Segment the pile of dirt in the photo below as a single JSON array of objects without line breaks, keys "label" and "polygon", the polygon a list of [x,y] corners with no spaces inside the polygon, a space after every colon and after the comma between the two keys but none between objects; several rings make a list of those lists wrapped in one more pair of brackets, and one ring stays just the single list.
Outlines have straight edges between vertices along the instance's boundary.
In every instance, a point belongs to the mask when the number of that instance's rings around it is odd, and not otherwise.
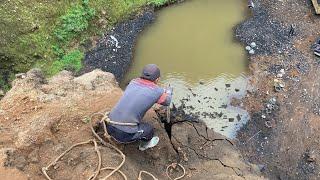
[{"label": "pile of dirt", "polygon": [[[76,143],[83,142],[94,138],[90,130],[89,118],[93,113],[106,111],[111,109],[122,94],[113,75],[100,70],[96,70],[78,77],[74,77],[68,72],[64,71],[48,80],[44,78],[41,71],[34,69],[25,74],[21,74],[13,83],[13,87],[0,102],[0,155],[0,179],[45,179],[40,169],[46,166],[69,147]],[[160,179],[168,179],[165,172],[168,165],[175,162],[181,163],[186,168],[186,176],[190,179],[234,179],[246,178],[251,179],[259,179],[259,167],[245,162],[236,148],[231,141],[207,128],[203,123],[178,122],[172,125],[172,142],[154,112],[150,111],[146,116],[146,121],[150,122],[156,128],[156,134],[161,138],[158,146],[145,152],[139,152],[137,143],[122,146],[118,145],[126,156],[126,161],[121,170],[131,179],[136,179],[140,170],[145,170],[153,174]],[[55,165],[48,170],[48,175],[54,179],[87,179],[96,169],[98,161],[93,145],[84,145],[73,149],[70,153],[68,153]],[[102,158],[102,166],[117,166],[121,161],[121,157],[113,150],[99,144],[99,148]],[[120,179],[119,174],[115,174],[112,179]],[[106,175],[107,171],[100,173],[99,178]],[[178,176],[181,171],[177,172],[173,171],[173,176]]]},{"label": "pile of dirt", "polygon": [[[266,176],[271,179],[320,179],[319,154],[320,150],[319,133],[320,135],[319,111],[319,98],[320,92],[319,77],[319,59],[314,56],[311,47],[319,36],[320,17],[315,15],[313,8],[309,1],[292,0],[275,0],[265,1],[257,0],[251,18],[239,25],[236,31],[238,38],[245,44],[256,42],[258,49],[255,55],[250,56],[250,68],[252,80],[253,91],[249,92],[245,101],[247,109],[251,114],[251,119],[238,135],[240,141],[239,146],[243,154],[250,162],[259,164],[263,167],[263,171]],[[284,86],[282,89],[275,91],[275,81],[281,81]]]}]

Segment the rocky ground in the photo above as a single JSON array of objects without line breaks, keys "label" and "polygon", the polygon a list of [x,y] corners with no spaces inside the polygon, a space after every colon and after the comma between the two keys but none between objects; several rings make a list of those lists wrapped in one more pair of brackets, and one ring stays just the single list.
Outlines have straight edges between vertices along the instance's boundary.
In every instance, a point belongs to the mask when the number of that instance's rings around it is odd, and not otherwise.
[{"label": "rocky ground", "polygon": [[[264,174],[271,179],[319,179],[320,174],[319,163],[319,154],[320,150],[319,137],[320,118],[319,113],[319,58],[316,58],[310,48],[320,35],[320,17],[315,15],[311,2],[307,1],[291,0],[271,0],[269,1],[259,1],[255,2],[256,7],[253,10],[252,17],[238,26],[236,30],[236,35],[245,45],[255,41],[257,48],[255,55],[250,56],[250,70],[252,74],[252,83],[254,90],[249,92],[245,100],[248,111],[251,113],[251,119],[247,125],[242,129],[238,136],[239,140],[238,144],[244,156],[252,163],[260,164],[263,169]],[[286,86],[275,91],[275,84],[277,87],[280,83]]]},{"label": "rocky ground", "polygon": [[[113,75],[100,70],[96,70],[78,77],[74,77],[68,72],[64,71],[48,80],[43,77],[41,71],[34,69],[25,74],[21,74],[13,83],[13,87],[0,102],[0,154],[0,179],[45,179],[41,169],[46,166],[58,156],[73,144],[89,140],[94,138],[90,130],[88,119],[93,113],[110,110],[122,94],[122,90],[118,86]],[[123,146],[117,145],[126,155],[125,165],[120,169],[131,179],[137,179],[139,170],[145,170],[153,174],[160,179],[168,179],[165,173],[166,166],[174,162],[180,162],[186,169],[186,179],[259,179],[259,167],[246,162],[242,157],[233,142],[210,130],[202,123],[183,122],[183,116],[177,117],[176,123],[172,125],[171,140],[159,121],[155,113],[151,110],[146,117],[146,121],[152,123],[156,129],[156,133],[160,138],[160,144],[154,148],[145,152],[140,152],[136,143]],[[84,145],[74,149],[48,170],[48,175],[54,179],[87,179],[95,169],[98,161],[92,145]],[[100,144],[99,148],[102,158],[102,166],[115,166],[122,161],[118,154],[113,150]],[[181,171],[177,172],[173,171],[171,176],[178,176]],[[120,179],[120,175],[113,175],[112,179]],[[105,176],[108,172],[102,172],[99,177]]]}]

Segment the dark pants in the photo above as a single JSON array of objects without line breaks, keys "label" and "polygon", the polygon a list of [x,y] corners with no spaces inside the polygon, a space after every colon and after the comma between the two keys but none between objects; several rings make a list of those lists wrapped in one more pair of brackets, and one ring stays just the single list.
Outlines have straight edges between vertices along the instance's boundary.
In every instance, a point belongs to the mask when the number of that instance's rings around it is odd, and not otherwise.
[{"label": "dark pants", "polygon": [[128,143],[138,141],[140,140],[147,141],[151,140],[154,134],[154,130],[152,126],[150,124],[146,123],[140,123],[138,126],[138,132],[134,133],[128,133],[121,130],[111,125],[109,125],[107,126],[107,130],[110,136],[111,136],[117,141],[121,143]]}]

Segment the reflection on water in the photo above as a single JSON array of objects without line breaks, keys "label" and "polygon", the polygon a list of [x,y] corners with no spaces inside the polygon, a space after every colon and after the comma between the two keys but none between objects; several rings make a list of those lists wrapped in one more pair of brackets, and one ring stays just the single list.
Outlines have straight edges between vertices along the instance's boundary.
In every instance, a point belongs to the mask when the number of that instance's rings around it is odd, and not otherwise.
[{"label": "reflection on water", "polygon": [[235,97],[241,97],[245,94],[247,87],[247,80],[245,73],[247,70],[247,62],[243,48],[233,40],[233,27],[245,18],[244,8],[246,7],[246,3],[238,0],[225,0],[221,1],[205,0],[191,0],[184,3],[172,6],[164,9],[159,12],[156,22],[142,33],[137,43],[133,64],[123,81],[123,85],[139,75],[144,65],[151,63],[157,64],[161,68],[162,74],[162,84],[171,84],[174,88],[174,103],[178,105],[184,104],[188,112],[197,113],[206,122],[208,126],[221,133],[231,138],[235,136],[235,130],[248,120],[248,115],[246,111],[229,105],[230,98]]}]

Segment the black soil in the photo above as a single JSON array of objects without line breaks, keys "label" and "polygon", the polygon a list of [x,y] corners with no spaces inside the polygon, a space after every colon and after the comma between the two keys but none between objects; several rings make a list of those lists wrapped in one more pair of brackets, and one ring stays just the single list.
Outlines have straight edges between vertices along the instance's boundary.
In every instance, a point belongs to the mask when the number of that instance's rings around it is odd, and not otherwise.
[{"label": "black soil", "polygon": [[120,81],[129,67],[132,61],[134,50],[135,43],[141,31],[147,26],[152,23],[155,18],[154,11],[150,8],[145,10],[142,14],[139,14],[133,17],[129,20],[118,24],[110,31],[105,34],[99,41],[96,47],[90,51],[86,53],[85,59],[84,61],[85,69],[84,73],[89,72],[94,69],[98,68],[103,70],[109,72],[113,73],[118,81]]},{"label": "black soil", "polygon": [[[239,40],[246,45],[254,41],[257,45],[257,49],[255,54],[250,56],[250,64],[253,69],[253,76],[255,89],[248,94],[247,102],[249,110],[251,114],[251,120],[240,131],[238,135],[239,142],[238,145],[246,159],[252,163],[259,164],[266,177],[270,179],[319,179],[320,168],[319,163],[319,134],[317,121],[320,119],[319,115],[315,115],[319,112],[319,87],[318,83],[319,77],[319,62],[313,54],[311,47],[320,34],[319,29],[320,18],[314,14],[314,10],[309,1],[294,0],[288,1],[280,1],[274,0],[266,1],[259,0],[254,1],[256,6],[252,10],[252,17],[241,24],[236,28],[236,35]],[[275,93],[273,85],[278,73],[282,68],[286,73],[281,79],[285,84],[285,90]]]}]

